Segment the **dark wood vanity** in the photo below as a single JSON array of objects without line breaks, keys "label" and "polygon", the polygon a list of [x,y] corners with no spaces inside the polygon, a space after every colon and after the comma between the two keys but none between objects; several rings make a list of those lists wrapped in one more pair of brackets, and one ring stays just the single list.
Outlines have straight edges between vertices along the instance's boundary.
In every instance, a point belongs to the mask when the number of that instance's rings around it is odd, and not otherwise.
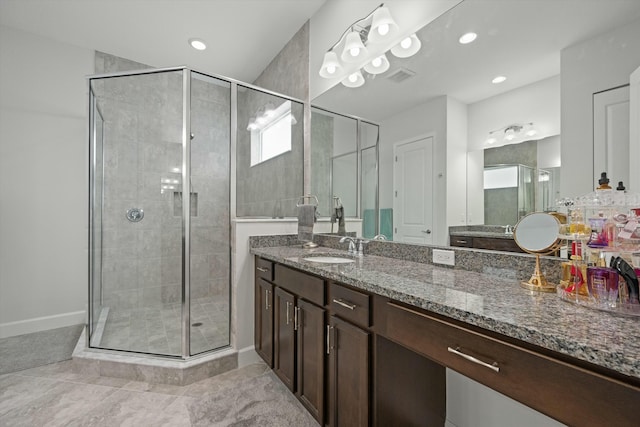
[{"label": "dark wood vanity", "polygon": [[450,234],[450,246],[492,250],[525,253],[516,243],[512,237],[502,237],[480,236],[474,235],[470,233],[466,234],[457,233],[453,234]]},{"label": "dark wood vanity", "polygon": [[322,426],[429,426],[444,425],[446,414],[446,390],[445,367],[452,369],[555,419],[570,426],[636,426],[640,417],[640,379],[624,375],[612,370],[402,302],[255,256],[255,343],[257,352]]}]

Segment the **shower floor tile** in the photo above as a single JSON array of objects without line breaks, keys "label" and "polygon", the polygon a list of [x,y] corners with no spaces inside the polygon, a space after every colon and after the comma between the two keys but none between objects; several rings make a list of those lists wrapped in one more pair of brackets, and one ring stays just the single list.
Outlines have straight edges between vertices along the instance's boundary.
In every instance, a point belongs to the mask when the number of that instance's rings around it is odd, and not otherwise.
[{"label": "shower floor tile", "polygon": [[[121,350],[154,354],[181,355],[181,304],[168,304],[161,307],[130,308],[122,309],[109,308],[100,343],[92,343],[92,347]],[[195,354],[229,345],[229,302],[227,296],[218,298],[212,297],[200,298],[191,300],[191,354]]]}]

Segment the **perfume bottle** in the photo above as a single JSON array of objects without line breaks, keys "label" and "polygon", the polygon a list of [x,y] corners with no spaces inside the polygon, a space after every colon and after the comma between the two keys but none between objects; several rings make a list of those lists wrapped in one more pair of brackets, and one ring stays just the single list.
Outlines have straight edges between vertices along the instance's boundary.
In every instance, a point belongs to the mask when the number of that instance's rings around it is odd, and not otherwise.
[{"label": "perfume bottle", "polygon": [[600,305],[611,307],[615,306],[618,296],[618,274],[613,268],[601,266],[591,266],[587,268],[587,285],[590,296],[594,299],[597,304]]}]

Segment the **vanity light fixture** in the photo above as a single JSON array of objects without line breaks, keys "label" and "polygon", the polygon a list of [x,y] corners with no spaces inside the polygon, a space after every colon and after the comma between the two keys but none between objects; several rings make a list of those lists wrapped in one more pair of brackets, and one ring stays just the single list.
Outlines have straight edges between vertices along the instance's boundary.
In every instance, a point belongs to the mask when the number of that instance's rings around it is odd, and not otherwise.
[{"label": "vanity light fixture", "polygon": [[364,78],[360,70],[359,70],[355,72],[346,77],[341,83],[347,87],[354,88],[362,86],[365,83]]},{"label": "vanity light fixture", "polygon": [[498,84],[503,82],[506,81],[507,78],[504,76],[496,76],[492,81],[493,84]]},{"label": "vanity light fixture", "polygon": [[385,5],[381,4],[367,16],[351,24],[337,42],[325,53],[319,75],[324,78],[332,78],[339,79],[345,86],[353,88],[362,86],[365,80],[362,70],[371,75],[382,74],[390,68],[390,64],[385,54],[389,49],[393,55],[400,58],[410,57],[419,51],[421,43],[416,34],[402,35],[399,27],[392,17],[390,11]]},{"label": "vanity light fixture", "polygon": [[459,43],[462,44],[468,44],[472,42],[477,38],[477,34],[473,32],[469,32],[464,34],[459,38]]},{"label": "vanity light fixture", "polygon": [[188,40],[190,46],[197,50],[205,50],[207,46],[204,40],[196,38],[192,38]]},{"label": "vanity light fixture", "polygon": [[520,123],[511,124],[502,128],[490,132],[485,142],[486,145],[491,145],[502,140],[503,145],[526,141],[537,135],[538,131],[532,122]]}]

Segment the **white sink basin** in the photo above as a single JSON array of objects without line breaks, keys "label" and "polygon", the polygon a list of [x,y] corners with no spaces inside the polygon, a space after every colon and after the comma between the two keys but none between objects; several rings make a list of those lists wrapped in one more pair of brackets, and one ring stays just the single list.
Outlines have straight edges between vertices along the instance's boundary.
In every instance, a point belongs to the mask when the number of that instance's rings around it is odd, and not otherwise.
[{"label": "white sink basin", "polygon": [[335,256],[315,256],[313,257],[308,257],[302,258],[306,261],[329,264],[334,264],[353,263],[355,259]]}]

